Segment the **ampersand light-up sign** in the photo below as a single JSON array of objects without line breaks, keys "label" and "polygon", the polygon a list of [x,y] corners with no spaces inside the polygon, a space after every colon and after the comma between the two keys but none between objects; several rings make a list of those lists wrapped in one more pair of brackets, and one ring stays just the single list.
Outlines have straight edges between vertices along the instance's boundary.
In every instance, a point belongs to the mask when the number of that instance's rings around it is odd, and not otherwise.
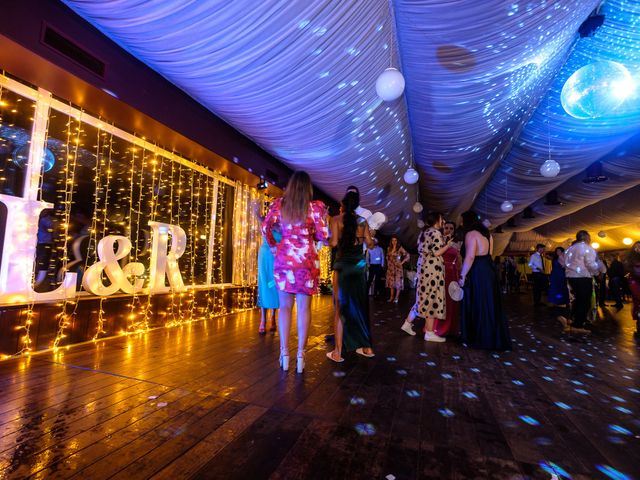
[{"label": "ampersand light-up sign", "polygon": [[[145,268],[143,264],[138,262],[131,262],[122,267],[118,261],[124,258],[130,253],[132,245],[130,240],[124,236],[110,235],[105,237],[98,243],[97,252],[99,261],[87,269],[83,278],[83,287],[91,293],[101,296],[111,295],[120,290],[132,294],[142,290],[144,280],[136,278],[144,274]],[[104,286],[102,272],[105,272],[111,284],[108,286]],[[129,276],[135,277],[133,283],[128,280]]]}]

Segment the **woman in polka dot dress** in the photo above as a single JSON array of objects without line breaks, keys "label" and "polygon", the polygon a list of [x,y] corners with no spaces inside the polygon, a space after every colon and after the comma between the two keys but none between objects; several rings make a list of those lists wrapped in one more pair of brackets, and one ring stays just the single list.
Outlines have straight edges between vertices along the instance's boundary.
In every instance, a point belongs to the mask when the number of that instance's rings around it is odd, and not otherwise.
[{"label": "woman in polka dot dress", "polygon": [[420,234],[418,242],[419,257],[418,264],[416,295],[416,301],[401,329],[411,335],[415,335],[412,325],[416,317],[421,317],[426,319],[424,340],[434,342],[444,342],[445,338],[438,336],[434,331],[434,324],[436,320],[444,320],[446,316],[446,299],[444,262],[442,256],[451,245],[452,239],[446,245],[441,231],[444,221],[442,214],[435,212],[428,215],[426,220],[427,228]]}]

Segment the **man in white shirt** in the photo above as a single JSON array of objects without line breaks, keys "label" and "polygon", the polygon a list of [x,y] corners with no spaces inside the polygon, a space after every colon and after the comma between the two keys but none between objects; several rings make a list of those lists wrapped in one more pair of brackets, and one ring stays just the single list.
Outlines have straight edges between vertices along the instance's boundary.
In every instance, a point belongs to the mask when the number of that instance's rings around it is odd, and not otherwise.
[{"label": "man in white shirt", "polygon": [[380,287],[384,266],[384,251],[378,244],[378,240],[374,237],[374,246],[371,248],[367,248],[366,257],[368,268],[367,291],[371,293],[371,286],[373,282],[373,295],[376,296],[380,293]]},{"label": "man in white shirt", "polygon": [[571,311],[573,319],[573,326],[577,328],[584,328],[591,305],[593,286],[593,276],[606,272],[606,268],[603,263],[599,260],[597,253],[590,245],[591,241],[590,235],[586,231],[582,230],[576,233],[576,241],[573,245],[569,247],[565,253],[565,271],[568,283],[574,296]]},{"label": "man in white shirt", "polygon": [[535,251],[531,256],[528,264],[532,271],[533,293],[534,306],[538,306],[542,305],[541,299],[542,293],[545,287],[545,273],[543,256],[545,248],[544,244],[538,244]]}]

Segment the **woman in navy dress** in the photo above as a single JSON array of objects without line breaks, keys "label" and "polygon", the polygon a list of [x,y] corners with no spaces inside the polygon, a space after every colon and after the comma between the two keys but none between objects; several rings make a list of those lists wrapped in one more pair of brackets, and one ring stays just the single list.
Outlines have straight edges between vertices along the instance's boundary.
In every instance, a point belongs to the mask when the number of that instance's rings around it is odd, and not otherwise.
[{"label": "woman in navy dress", "polygon": [[564,248],[560,247],[557,247],[554,252],[552,260],[552,265],[550,277],[550,284],[548,294],[548,303],[555,305],[567,305],[569,301],[569,296],[564,265]]},{"label": "woman in navy dress", "polygon": [[495,266],[491,258],[493,240],[488,230],[480,221],[478,214],[473,211],[467,211],[462,216],[465,241],[462,251],[462,255],[464,259],[459,282],[464,289],[464,294],[461,307],[461,335],[463,343],[470,347],[492,350],[508,350],[512,347],[508,325],[501,306],[501,294]]}]

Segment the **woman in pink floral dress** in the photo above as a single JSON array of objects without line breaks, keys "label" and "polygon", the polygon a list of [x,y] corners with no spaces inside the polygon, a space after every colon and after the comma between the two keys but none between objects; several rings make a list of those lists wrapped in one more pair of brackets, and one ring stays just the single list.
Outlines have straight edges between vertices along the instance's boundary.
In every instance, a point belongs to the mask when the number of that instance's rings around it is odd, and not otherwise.
[{"label": "woman in pink floral dress", "polygon": [[[314,241],[326,242],[329,234],[326,218],[326,206],[320,201],[312,201],[313,188],[309,175],[303,171],[296,171],[290,179],[283,197],[274,201],[263,223],[263,231],[269,245],[276,247],[274,266],[274,275],[279,292],[280,314],[278,318],[280,337],[280,365],[283,370],[288,370],[289,358],[289,340],[292,308],[295,300],[297,305],[298,345],[297,360],[297,370],[300,374],[304,369],[304,350],[306,345],[311,314],[310,309],[311,295],[316,294],[318,290],[320,267],[318,255]],[[273,231],[277,226],[283,236],[279,243],[274,239]]]}]

